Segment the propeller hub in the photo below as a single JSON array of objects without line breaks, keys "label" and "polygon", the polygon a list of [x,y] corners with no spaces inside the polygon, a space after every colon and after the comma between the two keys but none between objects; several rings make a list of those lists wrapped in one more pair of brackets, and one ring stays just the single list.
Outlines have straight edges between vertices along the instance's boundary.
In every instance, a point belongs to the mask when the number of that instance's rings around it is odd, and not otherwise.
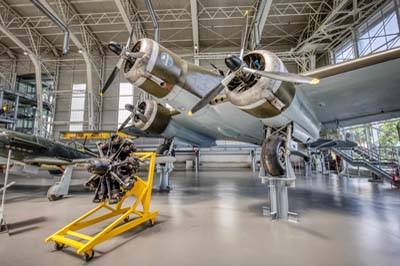
[{"label": "propeller hub", "polygon": [[228,68],[232,71],[237,71],[242,65],[242,60],[238,57],[234,55],[231,55],[225,58],[225,63]]}]

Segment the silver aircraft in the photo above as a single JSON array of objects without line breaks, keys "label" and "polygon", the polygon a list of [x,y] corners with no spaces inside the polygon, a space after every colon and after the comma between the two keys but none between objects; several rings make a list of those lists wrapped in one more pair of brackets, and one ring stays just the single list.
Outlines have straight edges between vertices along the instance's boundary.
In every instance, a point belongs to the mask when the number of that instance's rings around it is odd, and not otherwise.
[{"label": "silver aircraft", "polygon": [[[311,144],[321,140],[321,132],[339,127],[396,117],[400,116],[400,58],[400,48],[375,54],[336,65],[332,65],[299,75],[289,73],[281,60],[274,53],[264,50],[251,51],[244,55],[243,44],[240,56],[230,56],[224,60],[230,71],[225,75],[218,74],[182,59],[177,55],[151,39],[142,39],[132,44],[132,33],[125,46],[111,42],[108,47],[121,57],[102,90],[101,95],[106,91],[121,68],[127,80],[153,96],[153,100],[146,100],[135,106],[126,106],[132,113],[119,129],[129,134],[144,136],[162,137],[166,139],[176,139],[202,147],[215,145],[215,140],[233,140],[262,145],[261,161],[265,170],[272,176],[284,176],[290,153],[307,156],[307,149]],[[173,111],[166,107],[173,107]]]}]

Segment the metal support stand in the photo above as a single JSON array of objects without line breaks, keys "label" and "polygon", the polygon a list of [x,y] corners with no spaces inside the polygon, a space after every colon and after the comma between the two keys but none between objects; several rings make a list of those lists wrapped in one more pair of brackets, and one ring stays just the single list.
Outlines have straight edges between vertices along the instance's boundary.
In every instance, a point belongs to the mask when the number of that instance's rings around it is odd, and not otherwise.
[{"label": "metal support stand", "polygon": [[295,179],[289,178],[284,178],[278,177],[276,178],[264,176],[266,177],[262,177],[262,183],[267,184],[269,189],[270,206],[268,208],[267,206],[263,207],[263,215],[270,216],[274,220],[282,219],[287,220],[293,222],[298,222],[298,214],[293,212],[289,212],[288,193],[288,188],[294,184]]},{"label": "metal support stand", "polygon": [[[146,222],[151,226],[155,224],[155,219],[158,214],[157,211],[150,211],[150,205],[151,199],[153,178],[155,167],[156,154],[151,152],[137,152],[134,154],[138,156],[140,161],[150,160],[148,174],[146,181],[137,176],[135,185],[129,190],[125,194],[116,205],[109,205],[107,200],[50,236],[45,241],[46,243],[52,241],[54,242],[56,250],[60,250],[67,246],[75,248],[77,254],[84,254],[84,258],[87,262],[92,259],[94,255],[94,247],[103,242],[122,233],[132,229]],[[100,225],[101,231],[94,235],[87,235],[79,231],[86,228],[91,227],[112,218],[115,218],[104,229],[104,223]],[[136,201],[124,204],[125,201],[129,197],[134,197]]]},{"label": "metal support stand", "polygon": [[305,170],[305,176],[309,177],[310,175],[311,177],[311,159],[307,160],[305,160],[305,166],[304,164]]},{"label": "metal support stand", "polygon": [[8,156],[6,170],[4,185],[2,189],[2,198],[0,210],[0,232],[1,232],[5,231],[9,236],[9,228],[6,222],[4,214],[5,207],[6,191],[8,187],[9,187],[16,183],[14,182],[8,184],[8,179],[10,167],[11,158],[12,150],[10,149],[8,153]]},{"label": "metal support stand", "polygon": [[251,150],[250,152],[251,160],[251,168],[253,173],[255,173],[257,169],[256,168],[256,154],[255,150]]},{"label": "metal support stand", "polygon": [[[295,186],[296,175],[289,157],[290,156],[291,144],[291,126],[289,125],[287,129],[285,163],[285,176],[271,176],[262,166],[260,169],[259,176],[262,180],[262,183],[268,185],[270,202],[270,206],[263,207],[263,214],[269,216],[274,220],[284,219],[293,222],[298,222],[298,214],[293,212],[289,212],[288,189],[286,188]],[[271,133],[267,131],[267,136]]]},{"label": "metal support stand", "polygon": [[282,177],[274,177],[267,175],[263,168],[260,169],[260,178],[262,179],[262,183],[268,185],[269,192],[270,206],[263,206],[263,215],[270,216],[274,220],[284,219],[293,222],[298,222],[298,214],[294,212],[289,212],[288,189],[286,188],[295,186],[295,181],[296,177],[292,166],[290,161],[287,161],[286,166],[287,175]]},{"label": "metal support stand", "polygon": [[198,175],[200,168],[200,150],[196,150],[195,153],[195,174]]},{"label": "metal support stand", "polygon": [[319,153],[314,155],[315,161],[315,168],[317,169],[315,169],[317,173],[321,173],[324,174],[326,172],[324,164],[325,164],[323,155],[321,154],[323,153]]},{"label": "metal support stand", "polygon": [[173,163],[169,162],[161,164],[157,164],[156,169],[157,173],[161,174],[160,175],[160,182],[159,186],[155,188],[156,191],[161,192],[170,192],[172,189],[172,187],[169,180],[169,173],[171,173],[173,171],[174,167]]},{"label": "metal support stand", "polygon": [[59,182],[57,182],[50,187],[47,193],[47,197],[49,201],[53,201],[58,200],[64,197],[64,196],[68,195],[73,169],[73,165],[68,165],[64,171],[61,178]]}]

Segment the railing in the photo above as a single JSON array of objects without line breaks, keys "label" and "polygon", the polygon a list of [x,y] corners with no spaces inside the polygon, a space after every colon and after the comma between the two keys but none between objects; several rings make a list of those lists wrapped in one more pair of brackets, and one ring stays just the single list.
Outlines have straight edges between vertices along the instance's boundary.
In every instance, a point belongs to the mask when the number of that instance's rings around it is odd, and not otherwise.
[{"label": "railing", "polygon": [[400,147],[374,147],[370,149],[358,146],[352,149],[343,149],[333,148],[334,152],[341,156],[345,160],[351,164],[355,166],[362,166],[367,168],[375,173],[392,181],[393,175],[398,177],[400,170]]}]

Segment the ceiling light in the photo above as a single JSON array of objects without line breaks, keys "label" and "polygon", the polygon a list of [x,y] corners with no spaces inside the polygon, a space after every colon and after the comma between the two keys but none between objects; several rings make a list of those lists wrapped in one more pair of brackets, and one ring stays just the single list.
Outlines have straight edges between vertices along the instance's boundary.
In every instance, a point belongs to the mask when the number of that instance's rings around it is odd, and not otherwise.
[{"label": "ceiling light", "polygon": [[27,53],[29,52],[25,51],[23,53],[25,56],[29,54]]},{"label": "ceiling light", "polygon": [[84,50],[80,49],[77,51],[81,54],[84,52],[82,51]]}]

